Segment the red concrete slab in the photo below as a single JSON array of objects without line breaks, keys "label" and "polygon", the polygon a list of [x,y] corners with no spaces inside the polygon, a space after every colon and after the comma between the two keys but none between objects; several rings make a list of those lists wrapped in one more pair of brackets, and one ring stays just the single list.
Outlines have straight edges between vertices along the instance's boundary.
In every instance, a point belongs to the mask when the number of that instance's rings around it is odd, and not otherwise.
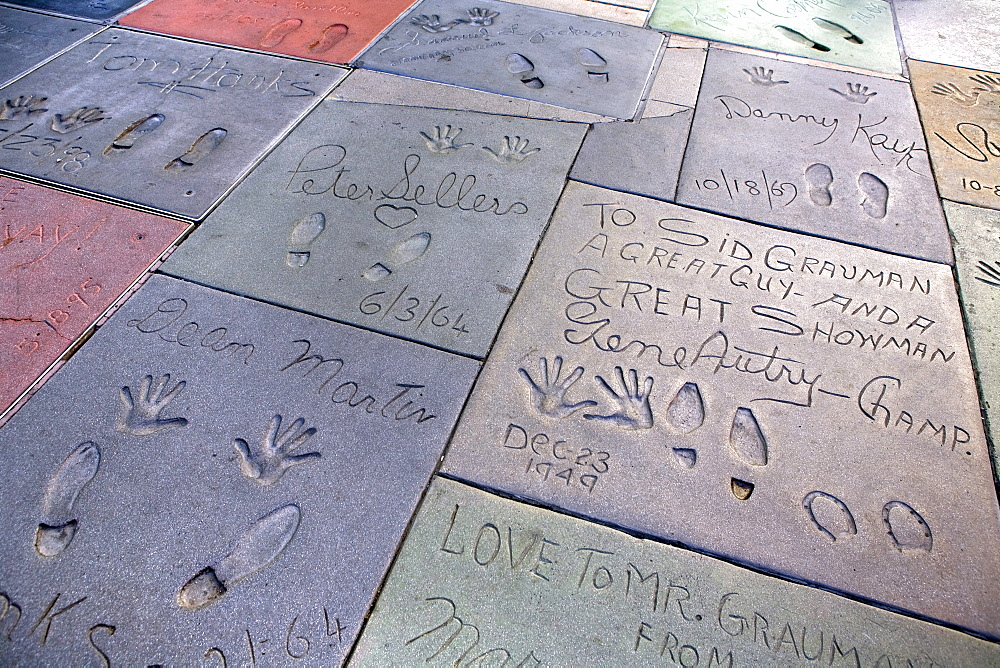
[{"label": "red concrete slab", "polygon": [[204,0],[155,0],[119,20],[119,24],[154,32],[333,63],[347,63],[353,59],[396,18],[413,4],[412,0]]},{"label": "red concrete slab", "polygon": [[143,213],[22,182],[0,177],[0,416],[54,362],[187,230],[189,224],[154,215]]}]

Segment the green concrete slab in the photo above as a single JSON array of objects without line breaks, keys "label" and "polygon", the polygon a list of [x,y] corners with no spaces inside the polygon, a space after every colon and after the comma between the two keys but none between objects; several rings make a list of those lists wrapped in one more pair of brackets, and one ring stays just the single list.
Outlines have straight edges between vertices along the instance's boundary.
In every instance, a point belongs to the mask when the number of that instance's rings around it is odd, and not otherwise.
[{"label": "green concrete slab", "polygon": [[349,664],[353,666],[706,666],[877,666],[998,665],[1000,647],[972,637],[822,591],[753,572],[722,561],[495,496],[440,477],[432,485]]},{"label": "green concrete slab", "polygon": [[799,56],[898,75],[902,70],[890,4],[882,0],[811,0],[807,2],[792,0],[659,0],[651,13],[648,25],[654,29]]}]

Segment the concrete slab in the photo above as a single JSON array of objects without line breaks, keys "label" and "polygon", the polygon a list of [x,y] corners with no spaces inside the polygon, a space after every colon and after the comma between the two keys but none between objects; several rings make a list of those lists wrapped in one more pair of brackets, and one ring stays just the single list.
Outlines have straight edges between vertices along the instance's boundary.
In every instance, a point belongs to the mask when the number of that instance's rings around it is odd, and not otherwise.
[{"label": "concrete slab", "polygon": [[973,355],[990,437],[993,446],[994,474],[1000,481],[1000,455],[996,449],[1000,439],[1000,339],[996,331],[997,314],[1000,310],[1000,238],[1000,213],[984,209],[945,201],[944,206],[954,244],[961,301],[968,326],[967,331]]},{"label": "concrete slab", "polygon": [[690,108],[672,105],[663,110],[663,104],[655,102],[646,106],[654,105],[656,116],[644,118],[636,122],[619,122],[594,125],[589,132],[571,173],[572,179],[617,190],[636,193],[669,201],[674,199],[682,160],[694,111]]},{"label": "concrete slab", "polygon": [[618,120],[613,118],[519,98],[422,80],[370,70],[356,69],[329,94],[329,99],[351,102],[361,102],[425,108],[448,109],[552,120],[586,123],[598,123]]},{"label": "concrete slab", "polygon": [[557,665],[647,666],[652,665],[795,665],[847,663],[861,665],[992,665],[1000,661],[1000,648],[988,642],[811,588],[769,577],[696,553],[642,539],[546,510],[504,499],[440,477],[432,485],[353,656],[352,666],[419,665],[428,661],[532,666]]},{"label": "concrete slab", "polygon": [[103,21],[115,17],[133,6],[138,4],[143,0],[5,0],[6,4],[78,18]]},{"label": "concrete slab", "polygon": [[515,4],[485,0],[472,10],[460,0],[423,0],[381,38],[370,46],[357,63],[361,67],[518,97],[627,120],[635,115],[663,37],[636,27]]},{"label": "concrete slab", "polygon": [[649,26],[654,29],[743,45],[763,50],[780,52],[883,72],[898,74],[902,71],[891,6],[884,0],[816,0],[805,2],[790,0],[659,0],[649,17]]},{"label": "concrete slab", "polygon": [[174,40],[111,28],[74,48],[0,91],[0,169],[194,218],[202,215],[313,105],[347,73],[344,69]]},{"label": "concrete slab", "polygon": [[895,0],[893,4],[903,47],[908,57],[920,60],[953,65],[968,68],[1000,71],[1000,53],[996,48],[1000,35],[1000,6],[991,0]]},{"label": "concrete slab", "polygon": [[340,0],[336,3],[309,3],[298,0],[274,0],[270,2],[247,3],[230,0],[155,0],[121,18],[119,24],[154,32],[262,51],[334,63],[347,63],[353,59],[394,20],[412,4],[412,0],[382,0],[375,2],[360,0]]},{"label": "concrete slab", "polygon": [[189,665],[225,660],[230,664],[273,665],[300,659],[314,664],[339,665],[352,642],[439,456],[479,365],[470,360],[156,275],[0,431],[0,475],[19,484],[0,486],[0,575],[8,611],[20,610],[22,618],[5,617],[4,658],[20,665],[64,664]]},{"label": "concrete slab", "polygon": [[0,176],[0,284],[0,348],[4,351],[0,374],[0,415],[103,314],[127,288],[189,228],[188,224],[95,201]]},{"label": "concrete slab", "polygon": [[984,207],[1000,209],[1000,145],[993,139],[1000,130],[1000,73],[965,69],[910,60],[908,64],[913,88],[927,139],[939,191],[944,198]]},{"label": "concrete slab", "polygon": [[573,182],[566,189],[541,248],[468,403],[444,461],[443,471],[462,479],[876,601],[1000,638],[1000,564],[991,557],[1000,547],[1000,515],[951,268],[781,231]]},{"label": "concrete slab", "polygon": [[676,196],[679,203],[798,231],[934,261],[951,262],[951,249],[910,87],[904,83],[714,49],[709,54]]},{"label": "concrete slab", "polygon": [[[641,7],[642,2],[605,2],[590,0],[509,0],[513,3],[517,4],[606,20],[639,27],[644,27],[649,7]],[[651,4],[651,0],[643,0],[647,4]]]},{"label": "concrete slab", "polygon": [[102,27],[91,23],[4,7],[0,6],[0,86],[4,85],[50,57],[97,32]]},{"label": "concrete slab", "polygon": [[304,121],[206,221],[163,267],[167,273],[470,355],[483,358],[520,283],[581,142],[586,126],[459,112],[327,101]]}]

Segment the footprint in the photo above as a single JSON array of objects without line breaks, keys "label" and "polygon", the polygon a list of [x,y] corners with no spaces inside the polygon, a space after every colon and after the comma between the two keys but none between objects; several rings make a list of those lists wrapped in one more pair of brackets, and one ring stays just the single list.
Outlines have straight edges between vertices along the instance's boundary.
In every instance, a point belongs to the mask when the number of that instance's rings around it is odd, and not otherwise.
[{"label": "footprint", "polygon": [[754,490],[754,484],[750,482],[741,480],[735,478],[731,478],[731,491],[734,497],[739,500],[744,501],[750,498]]},{"label": "footprint", "polygon": [[294,225],[289,237],[288,251],[286,259],[286,264],[291,267],[298,268],[304,267],[308,262],[311,254],[310,246],[325,229],[325,215],[319,211],[302,218]]},{"label": "footprint", "polygon": [[536,89],[541,89],[545,84],[537,77],[529,76],[534,70],[534,66],[531,61],[521,54],[513,53],[506,56],[506,62],[507,70],[512,74],[519,77],[521,82],[529,88]]},{"label": "footprint", "polygon": [[396,268],[417,260],[425,254],[431,242],[431,235],[427,232],[421,232],[413,235],[395,245],[389,253],[389,258],[385,261],[390,264],[377,263],[372,265],[362,273],[362,277],[372,282],[376,282],[385,278],[392,274],[393,270],[389,266]]},{"label": "footprint", "polygon": [[300,523],[301,514],[297,504],[288,504],[273,511],[251,525],[237,541],[232,551],[217,563],[204,568],[184,584],[177,595],[177,602],[180,607],[190,610],[198,610],[222,598],[233,584],[263,569],[277,558],[284,550],[294,535]]},{"label": "footprint", "polygon": [[157,129],[163,122],[165,118],[162,114],[153,114],[130,125],[119,135],[112,142],[105,150],[103,154],[107,155],[112,151],[118,151],[127,150],[133,147],[140,135],[147,134]]},{"label": "footprint", "polygon": [[858,45],[863,44],[863,40],[858,36],[842,25],[814,16],[813,20],[819,27],[840,37],[847,41]]},{"label": "footprint", "polygon": [[824,45],[816,42],[799,32],[785,26],[777,25],[774,28],[781,34],[787,38],[799,44],[816,50],[822,52],[828,52],[832,49]]},{"label": "footprint", "polygon": [[691,469],[695,467],[697,460],[697,454],[696,450],[688,448],[673,448],[672,451],[679,465],[686,469]]},{"label": "footprint", "polygon": [[216,150],[226,137],[229,132],[223,128],[214,128],[198,138],[187,152],[172,161],[165,166],[165,169],[169,169],[184,170],[190,168]]},{"label": "footprint", "polygon": [[805,173],[810,198],[813,203],[818,206],[827,207],[832,204],[832,194],[830,188],[833,181],[833,175],[830,167],[821,163],[815,163],[806,168]]},{"label": "footprint", "polygon": [[74,505],[81,491],[96,475],[100,462],[100,451],[95,443],[89,441],[80,444],[59,466],[48,485],[43,502],[42,513],[45,521],[38,523],[35,539],[35,549],[42,556],[50,557],[59,555],[70,545],[78,528],[78,521],[72,515]]},{"label": "footprint", "polygon": [[863,172],[859,177],[858,182],[860,189],[866,196],[861,205],[868,216],[875,219],[881,219],[886,216],[889,191],[887,186],[879,177],[867,172]]},{"label": "footprint", "polygon": [[607,65],[607,61],[599,54],[593,50],[588,48],[582,48],[577,51],[576,57],[579,63],[588,69],[588,76],[591,82],[598,83],[608,83],[609,79],[608,73],[602,70],[606,69]]},{"label": "footprint", "polygon": [[683,433],[693,432],[703,424],[705,416],[703,401],[697,385],[690,382],[684,384],[677,393],[669,405],[666,414],[667,421],[675,429]]},{"label": "footprint", "polygon": [[753,414],[749,408],[742,407],[737,409],[732,422],[730,436],[730,446],[740,460],[751,466],[766,466],[768,461],[768,450],[767,443]]},{"label": "footprint", "polygon": [[324,29],[320,38],[308,46],[308,50],[312,53],[324,53],[343,40],[349,34],[349,29],[347,25],[341,24],[333,24],[328,26]]},{"label": "footprint", "polygon": [[260,41],[259,45],[266,48],[271,48],[280,44],[285,37],[299,28],[303,24],[302,20],[295,18],[288,18],[271,27]]}]

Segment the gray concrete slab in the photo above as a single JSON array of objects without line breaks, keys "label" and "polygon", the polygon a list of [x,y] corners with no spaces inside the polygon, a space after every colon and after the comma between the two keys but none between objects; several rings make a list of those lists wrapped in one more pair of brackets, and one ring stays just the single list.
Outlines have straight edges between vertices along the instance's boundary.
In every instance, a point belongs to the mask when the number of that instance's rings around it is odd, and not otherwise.
[{"label": "gray concrete slab", "polygon": [[894,0],[894,9],[903,47],[908,57],[926,61],[953,65],[967,68],[1000,71],[1000,51],[996,48],[1000,35],[1000,6],[992,0]]},{"label": "gray concrete slab", "polygon": [[343,101],[480,112],[501,115],[585,123],[611,122],[613,118],[519,98],[417,79],[372,70],[356,69],[330,93],[329,98]]},{"label": "gray concrete slab", "polygon": [[314,665],[339,665],[350,646],[439,456],[478,367],[471,360],[156,275],[66,364],[0,432],[0,476],[18,483],[0,485],[0,580],[3,584],[4,662],[20,665],[189,665],[225,661],[230,665],[278,665],[298,659]]},{"label": "gray concrete slab", "polygon": [[522,5],[485,0],[472,9],[460,0],[425,0],[414,7],[363,53],[357,64],[362,67],[523,98],[622,119],[634,117],[663,37],[641,28]]},{"label": "gray concrete slab", "polygon": [[571,173],[573,179],[617,190],[636,193],[670,201],[675,197],[678,178],[694,110],[686,107],[671,105],[669,110],[658,109],[657,116],[644,118],[638,121],[595,124],[589,132]]},{"label": "gray concrete slab", "polygon": [[703,555],[641,539],[554,512],[504,499],[448,479],[435,479],[350,662],[352,666],[476,664],[488,665],[637,666],[664,665],[709,666],[788,665],[994,665],[1000,661],[1000,646],[818,590],[763,575]]},{"label": "gray concrete slab", "polygon": [[72,17],[94,20],[105,20],[110,19],[122,13],[126,10],[140,3],[143,0],[5,0],[5,4],[41,11],[54,13]]},{"label": "gray concrete slab", "polygon": [[1000,456],[996,449],[1000,439],[1000,339],[996,331],[997,318],[1000,311],[1000,212],[945,201],[944,206],[954,244],[960,294],[968,327],[967,331],[971,346],[991,440],[993,445],[994,475],[1000,481]]},{"label": "gray concrete slab", "polygon": [[311,107],[347,73],[345,69],[193,43],[112,28],[83,43],[0,91],[0,169],[76,189],[90,191],[192,218],[200,217]]},{"label": "gray concrete slab", "polygon": [[902,70],[890,3],[883,0],[811,0],[807,2],[788,0],[658,0],[649,18],[649,26],[658,30],[743,45],[762,50],[779,52],[889,73],[899,74]]},{"label": "gray concrete slab", "polygon": [[995,134],[1000,127],[1000,73],[974,70],[908,60],[913,90],[923,124],[939,192],[944,198],[984,207],[1000,209],[1000,147],[995,140]]},{"label": "gray concrete slab", "polygon": [[677,192],[679,203],[806,233],[939,262],[951,262],[951,249],[911,91],[905,83],[715,49],[710,50]]},{"label": "gray concrete slab", "polygon": [[4,85],[54,55],[100,30],[102,26],[72,19],[57,17],[0,6],[0,85]]},{"label": "gray concrete slab", "polygon": [[766,228],[623,193],[572,183],[565,192],[537,256],[463,414],[442,469],[465,480],[706,550],[715,554],[999,637],[1000,550],[1000,514],[951,267]]},{"label": "gray concrete slab", "polygon": [[313,112],[178,250],[163,268],[168,273],[474,356],[485,356],[558,198],[587,126],[462,112],[330,101]]}]

